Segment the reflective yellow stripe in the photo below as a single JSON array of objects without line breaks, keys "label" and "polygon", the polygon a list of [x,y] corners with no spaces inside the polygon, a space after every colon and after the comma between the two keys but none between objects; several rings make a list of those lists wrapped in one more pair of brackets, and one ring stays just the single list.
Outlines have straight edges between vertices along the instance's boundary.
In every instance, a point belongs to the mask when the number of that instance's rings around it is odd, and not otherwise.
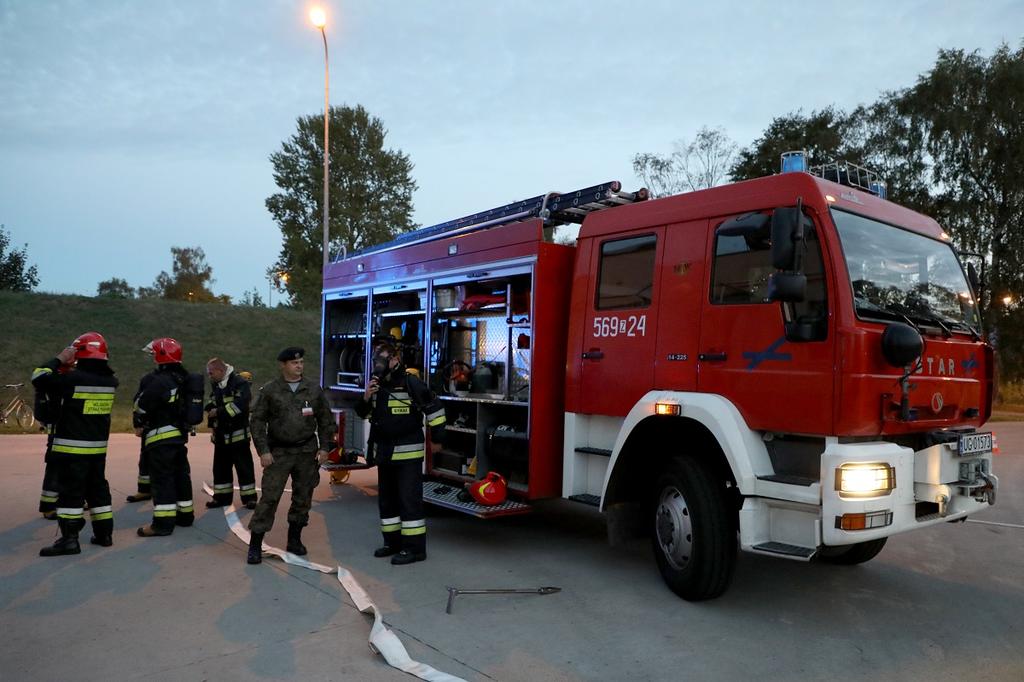
[{"label": "reflective yellow stripe", "polygon": [[419,450],[403,452],[394,452],[392,456],[392,460],[395,461],[410,460],[424,457],[424,451],[421,446]]},{"label": "reflective yellow stripe", "polygon": [[82,447],[63,445],[54,444],[51,449],[54,452],[73,454],[83,454],[87,455],[100,454],[105,454],[107,450],[107,446],[97,447]]},{"label": "reflective yellow stripe", "polygon": [[182,435],[181,431],[176,427],[170,426],[164,426],[147,433],[144,444],[147,445],[170,438],[181,437]]},{"label": "reflective yellow stripe", "polygon": [[31,379],[33,381],[42,376],[48,374],[52,374],[53,370],[51,368],[43,367],[35,368],[32,374]]},{"label": "reflective yellow stripe", "polygon": [[177,511],[176,510],[164,510],[158,511],[154,510],[153,516],[159,518],[168,517],[172,517],[176,516]]},{"label": "reflective yellow stripe", "polygon": [[398,531],[401,527],[401,523],[397,523],[393,524],[386,524],[388,525],[382,524],[381,526],[382,532],[391,532]]},{"label": "reflective yellow stripe", "polygon": [[440,416],[429,420],[428,425],[432,427],[447,423],[446,422],[446,418],[443,414]]},{"label": "reflective yellow stripe", "polygon": [[401,406],[399,407],[391,407],[390,410],[392,414],[399,415],[405,415],[410,414],[410,408],[406,406]]},{"label": "reflective yellow stripe", "polygon": [[233,417],[238,415],[242,412],[239,408],[232,403],[225,403],[225,410],[229,415]]},{"label": "reflective yellow stripe", "polygon": [[402,400],[388,399],[388,407],[406,407],[411,403],[407,400]]},{"label": "reflective yellow stripe", "polygon": [[41,501],[51,503],[56,503],[58,499],[58,495],[48,494],[45,491],[41,494],[40,499]]},{"label": "reflective yellow stripe", "polygon": [[412,528],[402,527],[401,531],[401,535],[405,536],[420,535],[425,534],[426,530],[425,526]]}]

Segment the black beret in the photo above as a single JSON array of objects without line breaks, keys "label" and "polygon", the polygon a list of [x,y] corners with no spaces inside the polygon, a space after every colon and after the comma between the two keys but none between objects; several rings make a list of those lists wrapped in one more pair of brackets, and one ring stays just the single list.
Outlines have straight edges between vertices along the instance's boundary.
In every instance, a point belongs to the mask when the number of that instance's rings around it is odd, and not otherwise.
[{"label": "black beret", "polygon": [[288,347],[280,352],[276,359],[280,362],[283,362],[303,358],[305,352],[303,348],[299,347]]}]

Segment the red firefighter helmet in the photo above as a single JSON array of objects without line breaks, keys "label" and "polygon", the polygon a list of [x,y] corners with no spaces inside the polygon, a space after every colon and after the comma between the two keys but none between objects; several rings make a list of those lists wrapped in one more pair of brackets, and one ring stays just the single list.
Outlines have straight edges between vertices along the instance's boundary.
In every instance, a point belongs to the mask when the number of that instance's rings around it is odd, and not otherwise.
[{"label": "red firefighter helmet", "polygon": [[501,474],[491,471],[482,479],[470,485],[468,489],[470,494],[476,502],[482,505],[492,506],[501,504],[506,500],[507,494],[507,483],[505,479]]},{"label": "red firefighter helmet", "polygon": [[173,338],[165,337],[155,339],[144,347],[143,351],[153,355],[156,363],[160,364],[181,363],[183,354],[181,344]]},{"label": "red firefighter helmet", "polygon": [[81,335],[74,340],[71,345],[75,350],[75,360],[88,359],[93,359],[108,360],[108,354],[107,344],[103,336],[96,332],[88,332]]}]

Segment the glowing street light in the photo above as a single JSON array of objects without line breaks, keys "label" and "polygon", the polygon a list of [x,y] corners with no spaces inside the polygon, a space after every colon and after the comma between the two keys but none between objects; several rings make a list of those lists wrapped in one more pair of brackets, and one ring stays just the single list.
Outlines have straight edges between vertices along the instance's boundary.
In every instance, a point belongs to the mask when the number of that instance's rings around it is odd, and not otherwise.
[{"label": "glowing street light", "polygon": [[1011,295],[1007,295],[1002,298],[1002,302],[1005,306],[1009,306],[1013,303],[1013,299]]},{"label": "glowing street light", "polygon": [[325,62],[324,103],[323,196],[323,272],[326,273],[329,260],[329,72],[328,49],[325,30],[326,22],[326,14],[323,8],[316,6],[309,11],[310,20],[314,27],[320,30],[323,39]]}]

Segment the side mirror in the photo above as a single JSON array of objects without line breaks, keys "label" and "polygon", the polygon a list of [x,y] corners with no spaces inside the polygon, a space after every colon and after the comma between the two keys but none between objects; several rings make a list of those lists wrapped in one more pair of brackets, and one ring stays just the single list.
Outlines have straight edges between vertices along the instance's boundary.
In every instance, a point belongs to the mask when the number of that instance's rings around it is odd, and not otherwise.
[{"label": "side mirror", "polygon": [[771,251],[773,268],[790,271],[796,269],[796,255],[795,242],[803,239],[803,220],[802,211],[799,205],[795,208],[778,208],[773,211],[771,221]]},{"label": "side mirror", "polygon": [[975,296],[978,296],[981,288],[981,282],[976,268],[973,263],[969,262],[967,265],[967,271],[968,279]]},{"label": "side mirror", "polygon": [[803,273],[787,273],[777,272],[769,275],[767,291],[768,300],[786,303],[794,303],[804,301],[806,297],[807,279]]}]

